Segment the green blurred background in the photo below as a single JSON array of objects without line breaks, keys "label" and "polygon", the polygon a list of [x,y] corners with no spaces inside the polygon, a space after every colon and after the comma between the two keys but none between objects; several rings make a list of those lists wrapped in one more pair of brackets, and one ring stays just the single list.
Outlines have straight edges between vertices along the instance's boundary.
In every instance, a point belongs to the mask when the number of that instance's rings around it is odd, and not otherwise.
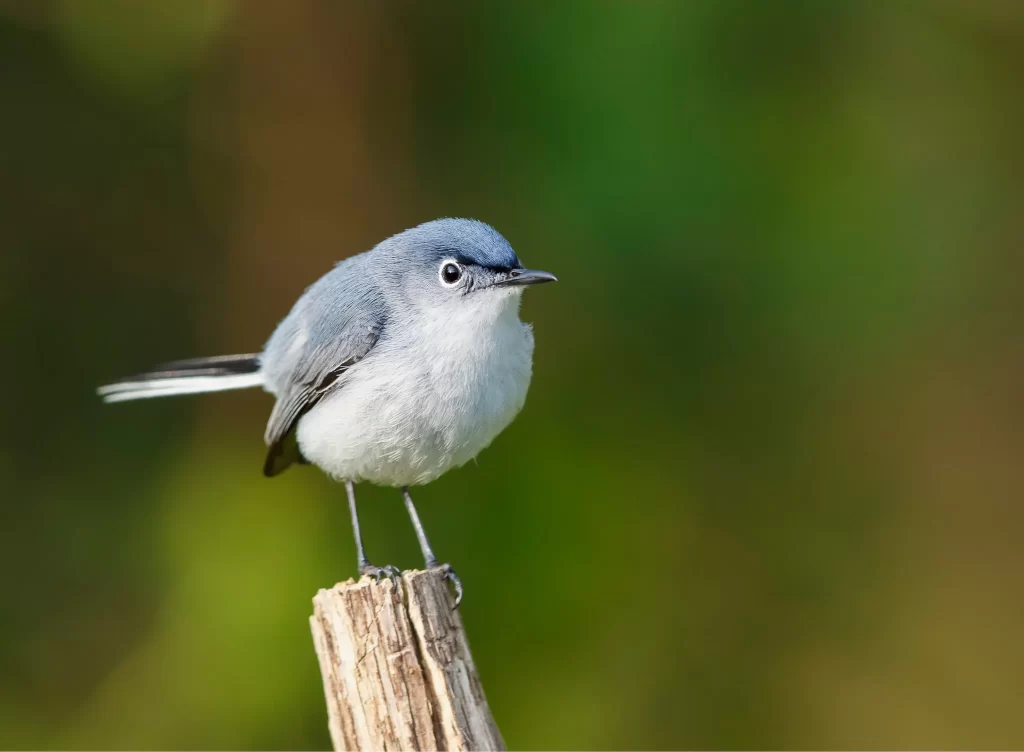
[{"label": "green blurred background", "polygon": [[[475,216],[496,225],[528,264],[558,273],[561,283],[529,292],[523,310],[537,337],[533,388],[523,414],[477,461],[416,494],[437,552],[456,565],[468,589],[462,611],[488,697],[512,748],[723,747],[1018,747],[1024,744],[1024,548],[1024,339],[1024,200],[1024,5],[1008,0],[714,2],[415,4],[295,0],[287,3],[0,0],[0,387],[0,747],[293,748],[329,746],[322,691],[307,624],[314,592],[354,573],[354,553],[342,488],[306,467],[271,481],[260,476],[269,397],[254,391],[104,407],[94,386],[167,359],[257,350],[300,292],[335,262],[435,216]],[[418,566],[418,548],[396,491],[362,488],[366,542],[374,562]]]}]

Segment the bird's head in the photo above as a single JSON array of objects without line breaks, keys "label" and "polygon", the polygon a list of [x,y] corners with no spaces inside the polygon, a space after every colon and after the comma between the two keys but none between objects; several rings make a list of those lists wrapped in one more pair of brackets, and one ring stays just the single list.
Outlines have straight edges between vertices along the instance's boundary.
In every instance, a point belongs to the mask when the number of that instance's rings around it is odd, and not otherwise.
[{"label": "bird's head", "polygon": [[480,311],[499,310],[516,306],[521,293],[527,286],[557,280],[553,274],[524,268],[508,241],[492,227],[480,221],[465,219],[439,219],[412,228],[385,241],[394,264],[393,270],[403,279],[401,286],[404,297],[417,308],[475,309]]}]

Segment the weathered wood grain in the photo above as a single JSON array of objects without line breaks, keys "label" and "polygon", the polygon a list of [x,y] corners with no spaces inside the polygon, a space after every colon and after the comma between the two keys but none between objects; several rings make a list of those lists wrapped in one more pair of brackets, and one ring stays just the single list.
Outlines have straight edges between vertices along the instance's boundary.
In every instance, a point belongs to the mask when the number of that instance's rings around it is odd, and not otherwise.
[{"label": "weathered wood grain", "polygon": [[406,571],[402,576],[397,594],[390,580],[377,583],[370,578],[342,583],[316,594],[311,626],[323,680],[331,739],[336,750],[503,750],[505,745],[492,717],[474,665],[460,616],[440,571]]}]

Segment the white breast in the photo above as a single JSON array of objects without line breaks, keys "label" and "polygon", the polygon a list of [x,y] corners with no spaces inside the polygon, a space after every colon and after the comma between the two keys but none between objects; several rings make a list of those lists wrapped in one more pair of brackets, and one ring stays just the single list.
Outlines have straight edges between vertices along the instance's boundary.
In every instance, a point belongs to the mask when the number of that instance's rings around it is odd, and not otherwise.
[{"label": "white breast", "polygon": [[456,308],[420,313],[394,325],[391,335],[382,339],[367,358],[349,370],[339,387],[299,421],[298,438],[304,457],[336,478],[395,486],[423,484],[472,459],[508,425],[523,406],[531,376],[533,333],[518,318],[519,295],[511,293],[501,298],[481,295],[477,306],[469,299]]}]

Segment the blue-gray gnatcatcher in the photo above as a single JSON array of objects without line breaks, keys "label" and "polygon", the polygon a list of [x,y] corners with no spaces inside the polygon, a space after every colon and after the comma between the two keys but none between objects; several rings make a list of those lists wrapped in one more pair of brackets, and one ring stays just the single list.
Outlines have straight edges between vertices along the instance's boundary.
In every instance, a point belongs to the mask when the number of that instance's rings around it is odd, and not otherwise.
[{"label": "blue-gray gnatcatcher", "polygon": [[534,341],[530,327],[519,320],[518,311],[524,286],[556,280],[551,273],[524,269],[509,243],[489,225],[472,219],[439,219],[395,235],[367,252],[346,259],[308,288],[269,339],[262,353],[205,358],[174,362],[100,388],[98,393],[108,402],[261,386],[277,398],[264,437],[269,448],[264,467],[265,476],[277,475],[293,463],[311,463],[345,483],[361,574],[395,579],[399,571],[394,566],[376,567],[366,559],[359,528],[353,484],[362,481],[400,488],[428,568],[442,567],[461,600],[462,586],[449,564],[438,565],[407,487],[428,482],[476,457],[512,420],[523,406],[531,376]]}]

